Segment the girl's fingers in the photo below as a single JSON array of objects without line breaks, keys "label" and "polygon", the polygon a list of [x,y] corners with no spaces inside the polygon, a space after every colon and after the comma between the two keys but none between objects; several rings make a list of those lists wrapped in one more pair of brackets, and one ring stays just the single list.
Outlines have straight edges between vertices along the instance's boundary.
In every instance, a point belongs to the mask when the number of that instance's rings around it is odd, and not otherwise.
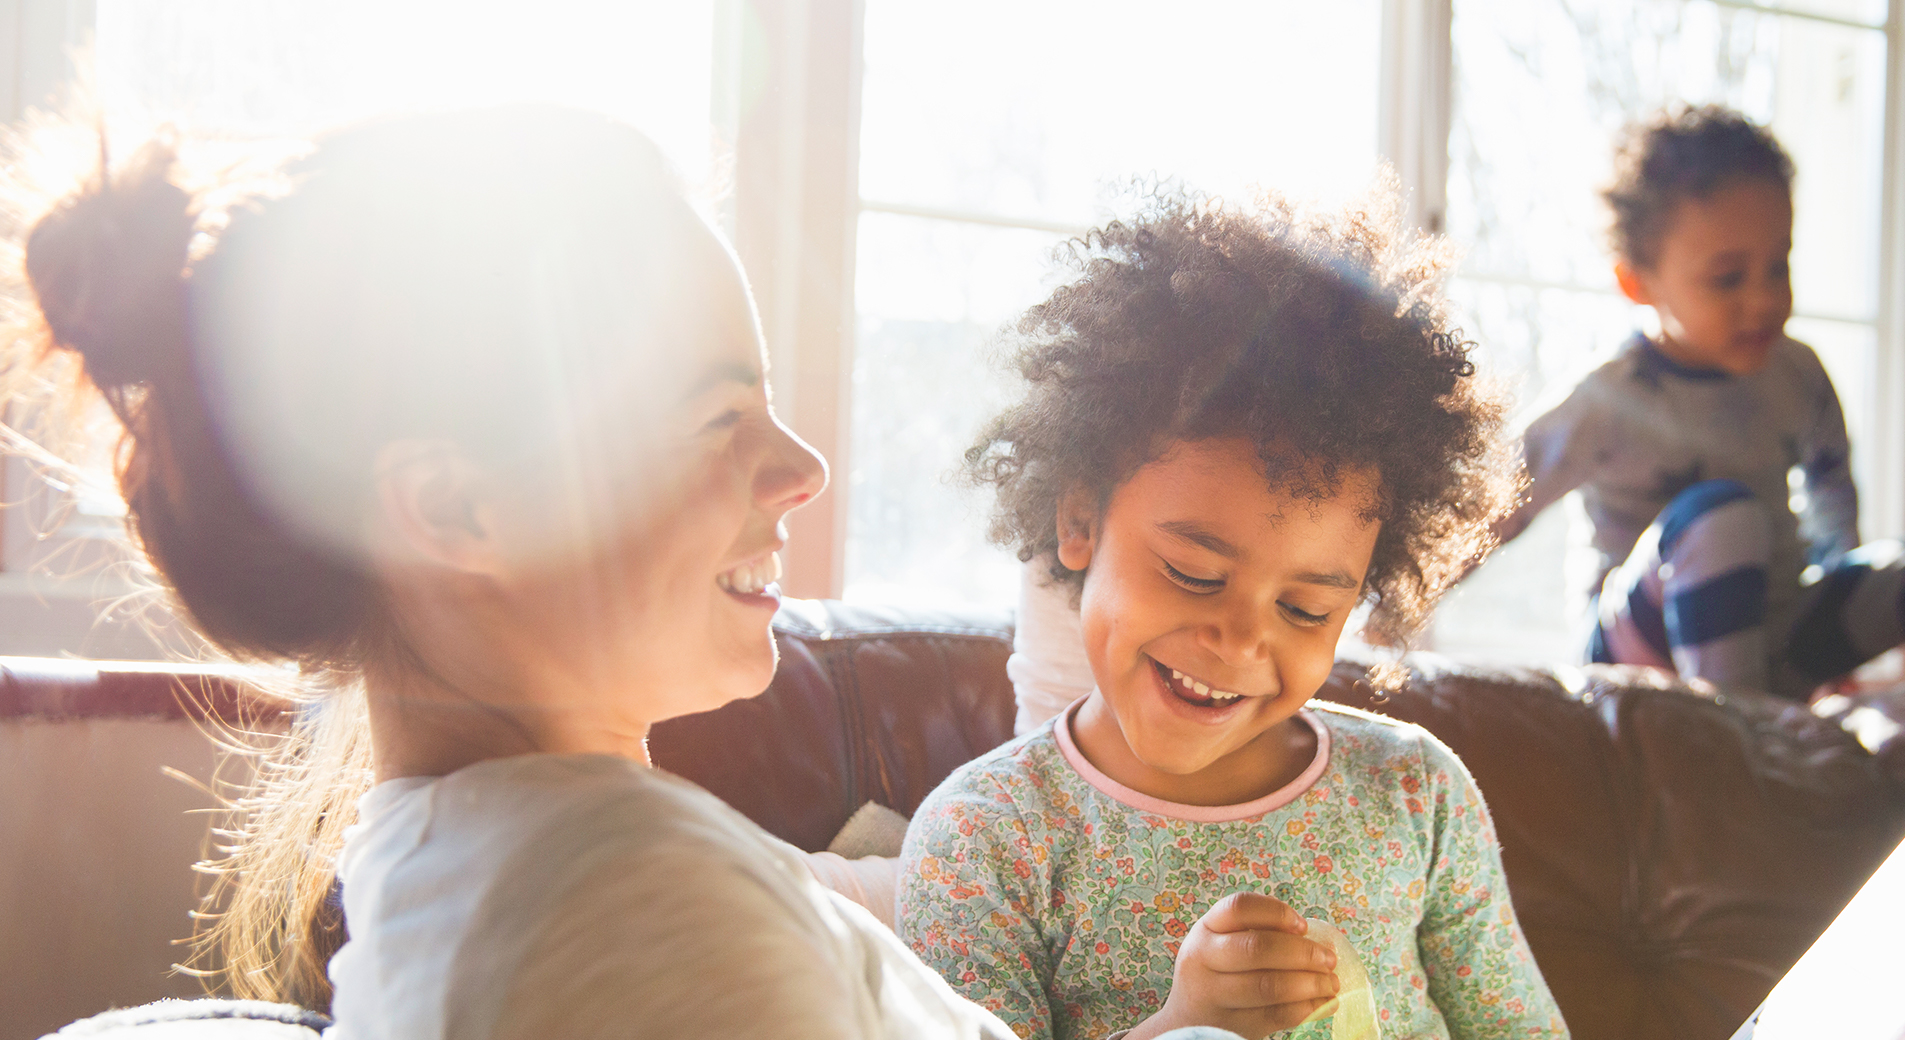
[{"label": "girl's fingers", "polygon": [[1332,974],[1307,971],[1269,970],[1212,974],[1206,979],[1204,998],[1218,1007],[1234,1010],[1276,1009],[1280,1015],[1290,1005],[1301,1005],[1301,1012],[1290,1024],[1301,1021],[1302,1016],[1336,996],[1340,984]]},{"label": "girl's fingers", "polygon": [[1285,903],[1270,896],[1252,892],[1235,892],[1222,898],[1200,919],[1199,924],[1210,932],[1234,932],[1252,929],[1264,929],[1301,935],[1307,932],[1307,922]]},{"label": "girl's fingers", "polygon": [[1329,945],[1282,931],[1252,930],[1217,933],[1204,936],[1197,950],[1198,962],[1211,972],[1229,973],[1274,970],[1325,973],[1333,972],[1338,957]]},{"label": "girl's fingers", "polygon": [[1259,1029],[1265,1034],[1278,1032],[1296,1027],[1326,1008],[1336,998],[1332,997],[1305,1001],[1262,1009]]}]

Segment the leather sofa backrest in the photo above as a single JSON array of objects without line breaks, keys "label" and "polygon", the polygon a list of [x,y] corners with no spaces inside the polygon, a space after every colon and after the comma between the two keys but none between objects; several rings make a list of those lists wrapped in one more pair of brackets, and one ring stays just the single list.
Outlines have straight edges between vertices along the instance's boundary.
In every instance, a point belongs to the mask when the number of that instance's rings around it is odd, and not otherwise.
[{"label": "leather sofa backrest", "polygon": [[1496,822],[1512,896],[1527,937],[1577,1039],[1729,1038],[1898,842],[1905,827],[1905,794],[1854,739],[1800,706],[1755,693],[1720,694],[1688,687],[1651,670],[1606,667],[1491,670],[1458,667],[1424,656],[1413,661],[1408,686],[1382,703],[1369,703],[1354,683],[1361,669],[1341,663],[1323,695],[1424,726],[1456,751],[1475,777]]},{"label": "leather sofa backrest", "polygon": [[[1417,656],[1404,689],[1378,702],[1368,696],[1362,664],[1341,662],[1320,696],[1425,726],[1460,754],[1492,806],[1514,902],[1539,961],[1579,1040],[1726,1039],[1905,832],[1905,786],[1841,728],[1785,701],[1689,688],[1643,671],[1601,668],[1477,669]],[[873,611],[837,603],[788,601],[775,623],[783,664],[764,696],[656,726],[650,740],[656,762],[709,788],[774,833],[806,849],[822,849],[857,807],[872,800],[907,814],[952,769],[1009,738],[1015,708],[1005,670],[1012,630],[1005,613]],[[71,881],[93,884],[98,909],[111,910],[105,894],[137,891],[146,873],[178,871],[177,906],[141,906],[142,925],[119,911],[117,930],[79,925],[72,912],[46,904],[44,881],[12,893],[15,909],[67,924],[60,947],[5,948],[0,977],[33,987],[32,1004],[0,999],[0,1034],[16,1011],[56,1021],[165,993],[166,941],[188,930],[188,865],[208,819],[146,813],[115,824],[101,808],[95,855]],[[226,719],[247,696],[230,675],[150,666],[0,658],[0,722],[18,729],[74,727],[72,745],[115,756],[110,765],[141,791],[189,790],[157,775],[159,765],[184,765],[174,737],[205,753],[179,694],[181,676],[197,699]],[[152,965],[122,979],[101,973],[107,948],[149,944]],[[166,743],[95,746],[99,724],[157,733]]]},{"label": "leather sofa backrest", "polygon": [[[1404,689],[1378,700],[1368,693],[1364,664],[1342,661],[1318,696],[1421,725],[1453,748],[1470,769],[1494,814],[1514,903],[1538,959],[1578,1040],[1726,1040],[1905,833],[1905,792],[1845,731],[1793,704],[1750,693],[1721,695],[1665,680],[1652,671],[1614,668],[1476,669],[1419,654]],[[872,799],[908,815],[949,770],[1009,738],[1015,708],[1003,665],[1010,651],[1010,620],[1000,615],[869,611],[836,602],[788,602],[776,623],[783,664],[763,697],[655,727],[650,741],[656,763],[706,786],[786,841],[820,850],[861,803]]]},{"label": "leather sofa backrest", "polygon": [[876,611],[835,602],[787,600],[774,621],[781,663],[767,693],[711,712],[661,723],[652,729],[649,744],[654,764],[702,785],[781,838],[810,851],[823,850],[853,812],[870,800],[910,816],[927,794],[956,767],[1011,738],[1015,707],[1004,665],[1011,649],[1011,617],[1005,613],[944,613]]}]

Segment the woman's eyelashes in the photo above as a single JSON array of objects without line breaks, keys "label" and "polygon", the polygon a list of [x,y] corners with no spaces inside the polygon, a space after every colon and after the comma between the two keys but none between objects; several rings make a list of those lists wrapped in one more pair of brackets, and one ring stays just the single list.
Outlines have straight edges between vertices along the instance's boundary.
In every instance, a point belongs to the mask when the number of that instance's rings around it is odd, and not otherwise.
[{"label": "woman's eyelashes", "polygon": [[768,415],[764,400],[731,401],[726,407],[702,413],[711,416],[700,428],[701,433],[710,434],[733,430],[749,422],[757,412],[764,417]]}]

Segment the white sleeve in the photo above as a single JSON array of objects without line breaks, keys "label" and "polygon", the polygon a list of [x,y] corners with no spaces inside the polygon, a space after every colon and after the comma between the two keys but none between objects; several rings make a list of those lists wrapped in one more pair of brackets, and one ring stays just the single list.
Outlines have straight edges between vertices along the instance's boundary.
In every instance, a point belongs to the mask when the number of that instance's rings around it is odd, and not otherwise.
[{"label": "white sleeve", "polygon": [[804,853],[809,868],[823,885],[866,909],[889,930],[894,928],[898,859],[893,857],[872,856],[849,859],[828,851]]},{"label": "white sleeve", "polygon": [[1071,587],[1051,581],[1049,557],[1038,557],[1022,565],[1020,595],[1014,639],[1014,651],[1007,661],[1007,674],[1013,684],[1017,708],[1014,730],[1018,735],[1034,729],[1092,691],[1095,685],[1083,644],[1082,629],[1078,610],[1073,605]]}]

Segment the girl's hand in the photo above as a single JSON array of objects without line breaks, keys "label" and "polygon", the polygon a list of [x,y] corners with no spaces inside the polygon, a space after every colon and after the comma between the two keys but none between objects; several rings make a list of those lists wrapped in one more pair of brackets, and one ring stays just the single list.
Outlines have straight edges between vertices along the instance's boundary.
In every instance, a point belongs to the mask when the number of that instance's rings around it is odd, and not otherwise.
[{"label": "girl's hand", "polygon": [[1299,1025],[1335,997],[1339,984],[1333,972],[1337,957],[1330,947],[1303,937],[1309,925],[1285,903],[1265,895],[1238,891],[1220,900],[1191,929],[1177,955],[1172,988],[1163,1008],[1130,1031],[1125,1040],[1147,1040],[1175,1028],[1200,1025],[1220,1027],[1253,1039]]}]

